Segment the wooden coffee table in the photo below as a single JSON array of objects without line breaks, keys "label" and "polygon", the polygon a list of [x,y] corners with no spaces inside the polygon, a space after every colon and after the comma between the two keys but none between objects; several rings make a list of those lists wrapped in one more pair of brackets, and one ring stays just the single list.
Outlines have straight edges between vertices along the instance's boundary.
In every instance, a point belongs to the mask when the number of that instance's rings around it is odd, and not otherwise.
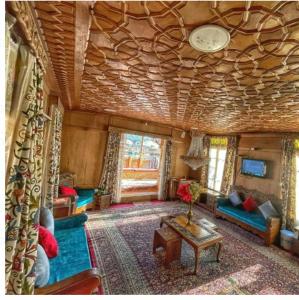
[{"label": "wooden coffee table", "polygon": [[219,261],[220,252],[222,247],[223,236],[208,226],[203,225],[201,221],[192,221],[192,225],[187,225],[187,217],[181,214],[179,215],[175,215],[163,217],[161,218],[160,227],[162,227],[164,223],[171,228],[177,233],[189,244],[193,247],[195,255],[195,264],[194,271],[190,274],[196,275],[198,271],[198,261],[200,254],[201,250],[203,250],[213,246],[218,246],[218,249],[216,259],[218,263]]}]

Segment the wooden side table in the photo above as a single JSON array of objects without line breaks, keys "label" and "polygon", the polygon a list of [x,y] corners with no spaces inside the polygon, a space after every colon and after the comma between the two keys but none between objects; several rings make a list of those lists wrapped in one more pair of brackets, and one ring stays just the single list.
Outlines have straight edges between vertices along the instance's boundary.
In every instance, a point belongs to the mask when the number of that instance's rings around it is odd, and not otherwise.
[{"label": "wooden side table", "polygon": [[293,242],[291,250],[292,254],[295,254],[299,256],[299,226],[297,226],[293,229],[297,232],[297,239],[294,239]]},{"label": "wooden side table", "polygon": [[165,251],[165,261],[164,263],[167,268],[171,262],[175,260],[179,260],[181,255],[181,243],[182,245],[181,237],[169,227],[165,227],[155,230],[153,245],[153,253],[156,253],[156,248],[161,247],[163,247]]},{"label": "wooden side table", "polygon": [[214,213],[216,205],[216,201],[217,197],[221,196],[222,194],[213,190],[206,188],[201,191],[199,199],[195,202],[198,206],[202,207]]},{"label": "wooden side table", "polygon": [[95,195],[94,208],[93,208],[94,210],[98,209],[103,210],[101,209],[109,208],[111,204],[112,199],[112,195],[110,194],[106,194],[108,195]]},{"label": "wooden side table", "polygon": [[58,197],[53,199],[53,214],[54,218],[57,218],[64,217],[72,215],[73,209],[73,201],[74,203],[73,197],[69,196],[60,196]]}]

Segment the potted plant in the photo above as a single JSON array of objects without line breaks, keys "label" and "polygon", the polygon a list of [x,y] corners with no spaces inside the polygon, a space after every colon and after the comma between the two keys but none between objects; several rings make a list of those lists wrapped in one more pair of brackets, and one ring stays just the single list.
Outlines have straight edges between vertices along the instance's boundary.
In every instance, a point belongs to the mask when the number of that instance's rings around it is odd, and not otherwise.
[{"label": "potted plant", "polygon": [[111,194],[107,192],[107,191],[104,187],[100,187],[96,189],[95,188],[96,206],[100,206],[100,209],[108,208],[110,206],[111,202]]},{"label": "potted plant", "polygon": [[177,193],[181,198],[183,201],[189,204],[189,209],[187,213],[187,218],[188,220],[187,225],[190,225],[193,213],[192,212],[192,207],[193,203],[197,200],[200,194],[200,186],[198,183],[194,182],[191,183],[181,184],[180,185],[177,192]]}]

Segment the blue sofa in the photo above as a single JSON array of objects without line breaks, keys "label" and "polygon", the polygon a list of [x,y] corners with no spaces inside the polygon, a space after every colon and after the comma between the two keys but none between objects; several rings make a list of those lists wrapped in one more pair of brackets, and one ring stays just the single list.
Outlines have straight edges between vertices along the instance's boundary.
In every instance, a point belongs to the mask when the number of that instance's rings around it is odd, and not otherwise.
[{"label": "blue sofa", "polygon": [[86,189],[76,188],[76,189],[78,196],[75,203],[74,212],[77,213],[84,211],[89,208],[93,208],[94,202],[94,198],[95,190],[93,189]]},{"label": "blue sofa", "polygon": [[35,294],[83,294],[88,293],[87,286],[91,287],[90,293],[91,291],[100,284],[100,277],[96,269],[92,269],[86,233],[84,228],[84,224],[87,220],[87,216],[84,212],[80,214],[58,219],[55,220],[55,229],[54,234],[58,242],[59,252],[58,256],[49,260],[50,268],[50,276],[47,286],[35,290]]},{"label": "blue sofa", "polygon": [[252,212],[248,212],[241,207],[243,206],[233,206],[228,198],[218,197],[216,205],[215,214],[216,217],[221,217],[230,221],[249,231],[250,231],[265,239],[265,242],[268,246],[274,242],[279,232],[280,228],[280,218],[272,217],[266,220],[262,214],[257,210]]}]

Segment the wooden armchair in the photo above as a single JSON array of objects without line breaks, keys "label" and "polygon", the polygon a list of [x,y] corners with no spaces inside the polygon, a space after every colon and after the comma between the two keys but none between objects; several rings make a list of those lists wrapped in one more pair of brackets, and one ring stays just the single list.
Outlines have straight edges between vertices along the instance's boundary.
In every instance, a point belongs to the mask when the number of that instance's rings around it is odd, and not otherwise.
[{"label": "wooden armchair", "polygon": [[51,285],[41,288],[35,288],[35,295],[86,295],[93,294],[96,290],[100,288],[101,282],[101,277],[99,274],[98,269],[95,268],[85,271],[84,271],[66,279]]},{"label": "wooden armchair", "polygon": [[53,214],[54,218],[58,218],[70,216],[72,215],[74,211],[75,203],[76,199],[72,196],[60,196],[56,198],[54,198],[53,203]]}]

